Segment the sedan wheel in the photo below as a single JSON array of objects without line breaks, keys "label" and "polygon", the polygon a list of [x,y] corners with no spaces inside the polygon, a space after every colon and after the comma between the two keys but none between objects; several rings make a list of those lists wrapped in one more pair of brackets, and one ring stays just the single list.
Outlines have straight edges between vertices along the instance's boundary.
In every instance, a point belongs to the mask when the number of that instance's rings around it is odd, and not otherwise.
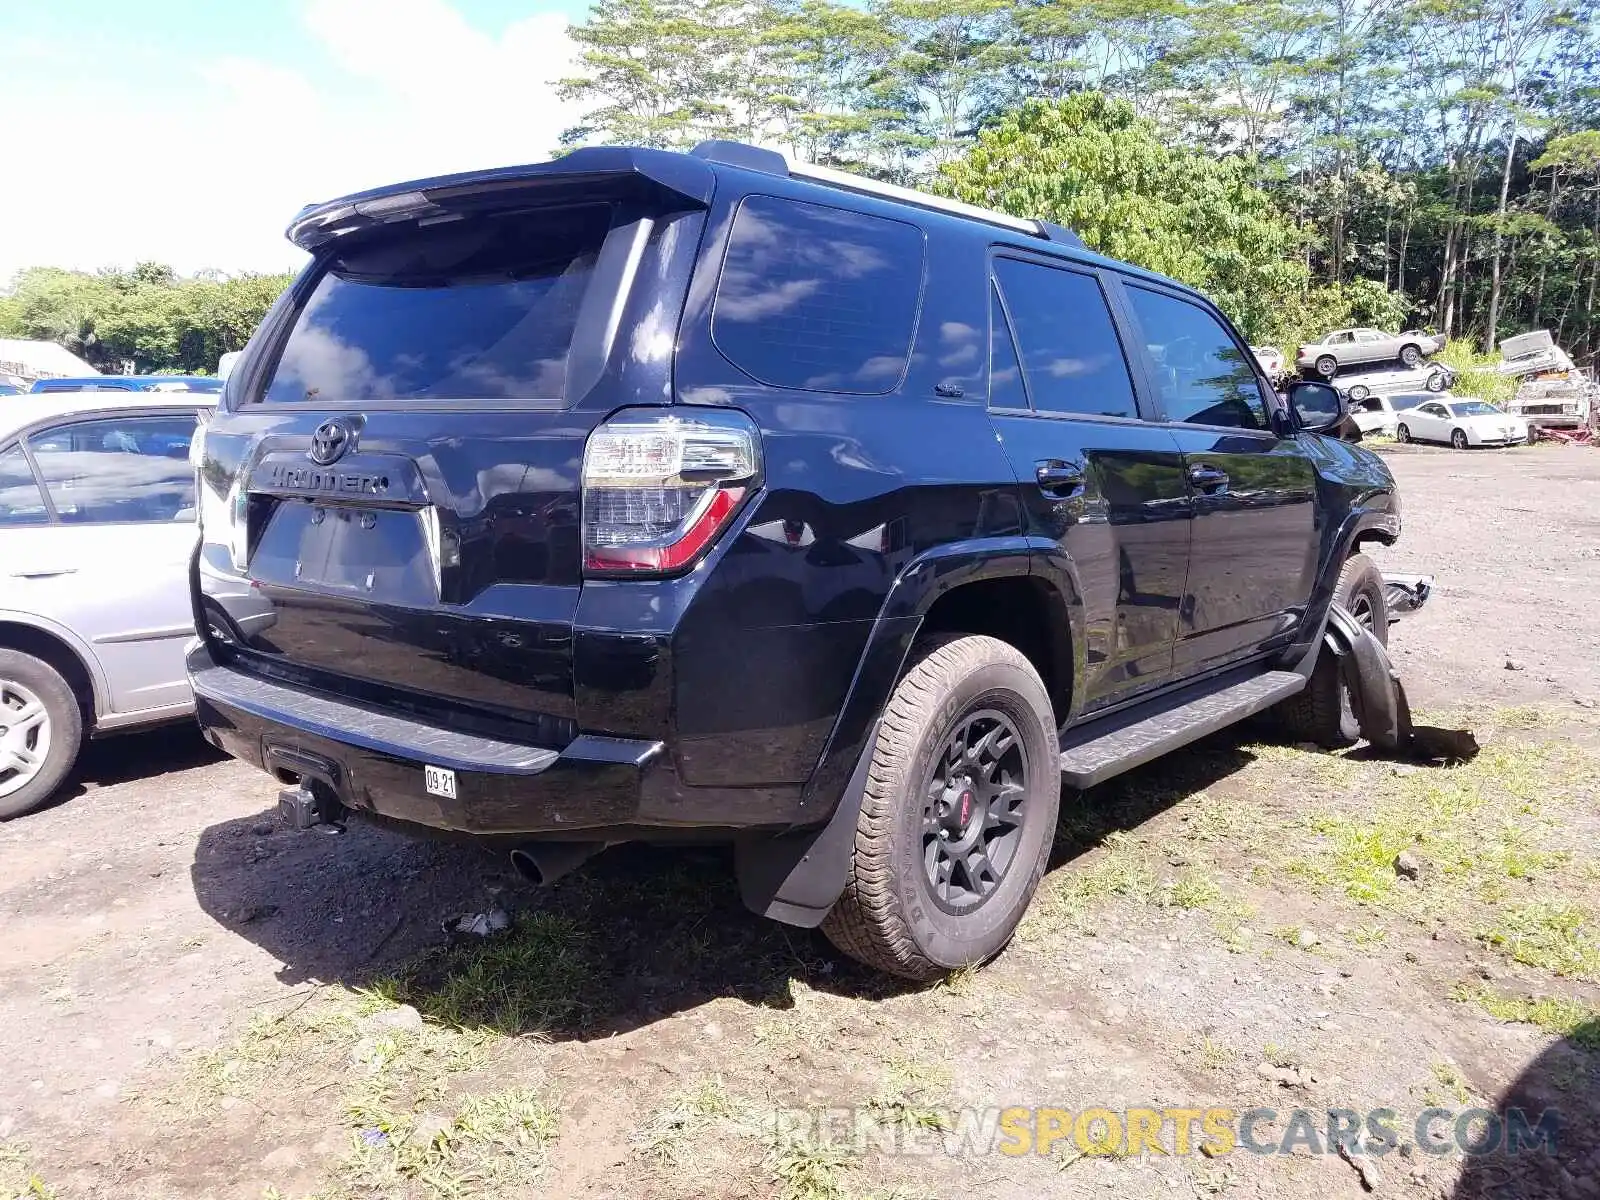
[{"label": "sedan wheel", "polygon": [[63,784],[78,756],[83,734],[83,712],[76,694],[57,669],[42,660],[12,650],[0,649],[0,820],[20,815],[44,802]]},{"label": "sedan wheel", "polygon": [[1324,355],[1317,359],[1315,365],[1317,371],[1327,379],[1332,379],[1337,373],[1339,365],[1337,359],[1330,355]]},{"label": "sedan wheel", "polygon": [[50,751],[52,727],[48,711],[41,699],[30,689],[15,681],[0,679],[0,800],[10,796],[32,782],[43,768]]},{"label": "sedan wheel", "polygon": [[1439,393],[1445,390],[1447,381],[1445,374],[1437,370],[1430,374],[1425,384],[1426,390],[1433,393]]},{"label": "sedan wheel", "polygon": [[1400,361],[1408,368],[1413,369],[1417,368],[1422,360],[1422,355],[1419,347],[1409,344],[1401,348],[1400,355]]},{"label": "sedan wheel", "polygon": [[1452,431],[1450,440],[1453,447],[1458,450],[1464,450],[1468,448],[1469,444],[1466,433],[1460,429],[1456,429]]},{"label": "sedan wheel", "polygon": [[1355,402],[1363,402],[1371,396],[1370,388],[1365,385],[1355,385],[1349,389],[1349,398]]},{"label": "sedan wheel", "polygon": [[1402,423],[1396,426],[1395,437],[1398,443],[1407,443],[1411,441],[1411,435],[1408,426]]}]

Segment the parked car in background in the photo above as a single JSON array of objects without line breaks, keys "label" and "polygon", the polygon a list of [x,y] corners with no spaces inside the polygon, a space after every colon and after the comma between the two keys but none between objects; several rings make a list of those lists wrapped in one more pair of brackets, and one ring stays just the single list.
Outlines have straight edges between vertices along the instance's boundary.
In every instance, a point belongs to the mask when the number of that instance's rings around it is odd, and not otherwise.
[{"label": "parked car in background", "polygon": [[88,377],[39,379],[29,389],[31,393],[94,392],[176,392],[214,394],[221,392],[222,381],[216,377],[176,375],[102,375]]},{"label": "parked car in background", "polygon": [[81,392],[75,397],[28,394],[0,407],[0,819],[18,815],[47,800],[68,776],[85,738],[188,716],[193,708],[182,653],[194,630],[186,568],[196,540],[195,475],[188,456],[197,421],[197,407],[151,392]]},{"label": "parked car in background", "polygon": [[1277,385],[1284,379],[1287,373],[1287,361],[1283,351],[1275,346],[1251,346],[1250,349],[1262,371],[1270,381]]},{"label": "parked car in background", "polygon": [[1319,342],[1303,345],[1298,350],[1296,364],[1302,372],[1312,371],[1330,380],[1341,371],[1355,365],[1396,361],[1412,369],[1419,367],[1424,359],[1438,352],[1446,344],[1443,337],[1413,331],[1403,334],[1388,334],[1370,327],[1331,331]]},{"label": "parked car in background", "polygon": [[1394,436],[1397,426],[1397,415],[1387,397],[1381,394],[1370,394],[1358,401],[1351,397],[1351,419],[1364,436]]},{"label": "parked car in background", "polygon": [[1419,390],[1436,393],[1446,392],[1456,381],[1456,372],[1440,363],[1424,363],[1420,368],[1413,370],[1400,366],[1339,376],[1339,386],[1347,395],[1353,404],[1358,404],[1376,394],[1394,394],[1400,392]]},{"label": "parked car in background", "polygon": [[1529,438],[1529,423],[1482,400],[1430,397],[1423,402],[1397,415],[1395,437],[1399,442],[1420,441],[1447,443],[1458,449],[1496,445],[1502,446],[1528,442]]},{"label": "parked car in background", "polygon": [[19,395],[24,393],[26,389],[18,384],[5,379],[0,379],[0,396]]}]

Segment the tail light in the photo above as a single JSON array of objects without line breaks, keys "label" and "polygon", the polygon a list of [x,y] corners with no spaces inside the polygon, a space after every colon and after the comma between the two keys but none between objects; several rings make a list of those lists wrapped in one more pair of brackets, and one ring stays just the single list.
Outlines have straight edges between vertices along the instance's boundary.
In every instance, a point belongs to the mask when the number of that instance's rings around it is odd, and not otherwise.
[{"label": "tail light", "polygon": [[601,575],[668,574],[692,566],[725,529],[745,496],[760,484],[760,438],[750,419],[735,411],[709,408],[684,417],[679,410],[633,410],[620,413],[592,432],[585,449],[582,472],[582,530],[585,573]]},{"label": "tail light", "polygon": [[241,573],[247,568],[247,533],[246,510],[248,495],[241,486],[242,474],[235,476],[225,490],[208,474],[205,455],[205,445],[210,416],[209,412],[203,410],[198,416],[197,426],[189,447],[189,461],[195,469],[198,522],[202,541],[227,547],[230,564]]}]

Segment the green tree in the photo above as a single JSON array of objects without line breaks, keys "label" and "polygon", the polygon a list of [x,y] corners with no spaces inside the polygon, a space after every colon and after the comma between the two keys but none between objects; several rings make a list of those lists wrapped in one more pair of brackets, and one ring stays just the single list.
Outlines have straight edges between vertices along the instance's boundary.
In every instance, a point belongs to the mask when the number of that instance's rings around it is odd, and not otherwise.
[{"label": "green tree", "polygon": [[1033,103],[982,133],[966,156],[942,169],[936,186],[956,198],[1018,214],[1057,221],[1075,230],[1091,248],[1205,289],[1252,338],[1275,331],[1281,300],[1305,288],[1306,275],[1294,256],[1299,242],[1293,224],[1254,181],[1255,165],[1241,157],[1213,158],[1197,151],[1166,145],[1153,121],[1138,116],[1130,103],[1087,92],[1055,103]]}]

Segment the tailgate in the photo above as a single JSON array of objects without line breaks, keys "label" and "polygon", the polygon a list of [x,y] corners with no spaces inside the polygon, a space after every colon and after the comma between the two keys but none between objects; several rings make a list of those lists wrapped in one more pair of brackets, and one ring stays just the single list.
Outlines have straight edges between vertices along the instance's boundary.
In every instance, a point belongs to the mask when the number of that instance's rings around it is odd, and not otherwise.
[{"label": "tailgate", "polygon": [[206,431],[201,467],[203,544],[200,582],[206,629],[237,664],[304,686],[437,720],[490,718],[517,726],[507,736],[551,739],[573,733],[572,624],[582,580],[580,493],[584,442],[611,409],[610,394],[669,396],[665,361],[624,353],[641,310],[674,324],[683,296],[662,293],[662,258],[692,249],[695,238],[664,234],[675,221],[700,222],[699,212],[665,211],[656,195],[573,198],[569,187],[558,204],[483,204],[472,194],[455,213],[431,201],[421,222],[355,230],[326,248],[230,383],[230,403]]}]

